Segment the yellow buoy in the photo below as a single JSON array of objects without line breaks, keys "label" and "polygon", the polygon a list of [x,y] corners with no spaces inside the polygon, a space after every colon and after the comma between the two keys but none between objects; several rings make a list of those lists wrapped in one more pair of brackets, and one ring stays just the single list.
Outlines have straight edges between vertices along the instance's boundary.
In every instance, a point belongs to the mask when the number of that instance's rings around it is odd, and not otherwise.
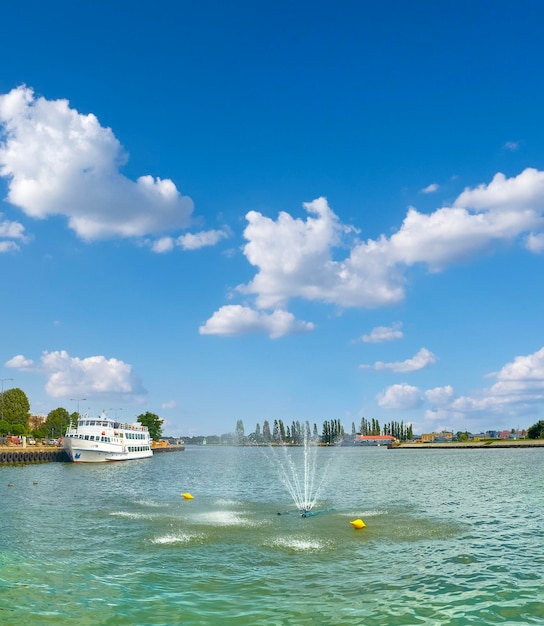
[{"label": "yellow buoy", "polygon": [[366,527],[366,524],[361,519],[357,519],[350,522],[350,523],[354,528],[359,529]]},{"label": "yellow buoy", "polygon": [[184,493],[180,495],[185,499],[193,499],[193,496],[189,493]]}]

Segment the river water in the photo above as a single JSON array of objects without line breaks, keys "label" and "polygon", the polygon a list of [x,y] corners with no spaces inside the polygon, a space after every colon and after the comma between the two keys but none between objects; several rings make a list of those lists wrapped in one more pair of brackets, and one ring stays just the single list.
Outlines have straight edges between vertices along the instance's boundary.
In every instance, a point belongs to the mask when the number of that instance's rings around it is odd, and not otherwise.
[{"label": "river water", "polygon": [[[316,472],[324,479],[314,511],[334,509],[305,519],[295,512],[292,498],[277,474],[282,451],[251,448],[188,447],[182,452],[156,454],[153,459],[115,464],[82,465],[55,463],[0,468],[0,623],[36,626],[43,624],[114,625],[304,625],[308,624],[395,625],[544,624],[544,544],[543,540],[544,478],[544,449],[466,450],[388,450],[384,448],[317,449]],[[357,530],[348,522],[362,518],[367,528]],[[297,463],[303,456],[302,448],[288,450]],[[187,501],[180,494],[188,492],[195,498]]]}]

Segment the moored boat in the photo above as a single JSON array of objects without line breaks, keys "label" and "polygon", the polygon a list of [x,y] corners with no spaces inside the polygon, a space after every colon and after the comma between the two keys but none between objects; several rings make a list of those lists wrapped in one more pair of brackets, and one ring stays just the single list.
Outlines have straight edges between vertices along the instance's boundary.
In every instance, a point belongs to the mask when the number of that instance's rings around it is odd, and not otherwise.
[{"label": "moored boat", "polygon": [[72,462],[107,462],[148,458],[153,456],[152,444],[148,428],[139,423],[132,424],[122,423],[108,417],[104,411],[98,418],[91,418],[85,415],[79,417],[77,426],[69,426],[63,439],[63,447]]}]

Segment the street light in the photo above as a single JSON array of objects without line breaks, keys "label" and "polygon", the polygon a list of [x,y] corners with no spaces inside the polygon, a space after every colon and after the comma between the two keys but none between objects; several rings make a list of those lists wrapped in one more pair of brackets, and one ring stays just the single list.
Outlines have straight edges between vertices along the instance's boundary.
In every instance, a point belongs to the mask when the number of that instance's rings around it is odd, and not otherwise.
[{"label": "street light", "polygon": [[78,402],[77,403],[77,419],[74,424],[74,420],[70,419],[70,427],[72,427],[77,426],[77,422],[79,421],[80,414],[79,409],[79,405],[80,401],[84,401],[87,399],[85,398],[79,398],[77,399],[70,399],[70,401]]},{"label": "street light", "polygon": [[4,418],[4,382],[7,381],[12,381],[15,379],[11,378],[3,378],[5,379],[0,379],[1,383],[1,387],[2,405],[1,409],[2,411],[2,421]]},{"label": "street light", "polygon": [[121,411],[123,409],[121,408],[111,408],[108,410],[113,411],[114,411],[114,419],[117,420],[117,411]]},{"label": "street light", "polygon": [[77,399],[70,399],[70,401],[78,402],[77,403],[77,407],[78,419],[80,415],[79,409],[79,405],[80,401],[86,401],[86,398],[81,398]]}]

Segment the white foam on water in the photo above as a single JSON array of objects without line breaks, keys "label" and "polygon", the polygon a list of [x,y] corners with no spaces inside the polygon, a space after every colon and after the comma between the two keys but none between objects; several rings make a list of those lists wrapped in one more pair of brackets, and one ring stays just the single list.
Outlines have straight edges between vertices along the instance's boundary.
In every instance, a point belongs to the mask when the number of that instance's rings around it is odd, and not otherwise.
[{"label": "white foam on water", "polygon": [[142,519],[151,520],[156,516],[150,514],[134,512],[122,511],[115,511],[110,513],[111,516],[123,518],[134,519]]},{"label": "white foam on water", "polygon": [[363,511],[359,510],[340,514],[345,517],[349,517],[350,519],[357,518],[368,518],[381,516],[388,515],[387,511],[379,510],[375,510]]},{"label": "white foam on water", "polygon": [[171,533],[155,537],[151,541],[151,543],[158,545],[185,544],[203,539],[204,536],[201,534],[177,533]]},{"label": "white foam on water", "polygon": [[221,506],[239,506],[241,503],[239,501],[231,499],[217,499],[215,502],[216,505]]},{"label": "white foam on water", "polygon": [[259,523],[249,519],[236,511],[220,510],[218,511],[209,511],[198,515],[198,522],[211,525],[220,526],[255,526],[260,525]]},{"label": "white foam on water", "polygon": [[328,548],[329,546],[328,542],[312,538],[304,537],[298,537],[287,536],[283,537],[278,537],[270,541],[265,543],[265,546],[296,552],[314,552],[321,551]]},{"label": "white foam on water", "polygon": [[138,500],[133,503],[138,505],[143,506],[154,508],[163,508],[168,505],[164,504],[166,503],[156,501],[148,500]]}]

